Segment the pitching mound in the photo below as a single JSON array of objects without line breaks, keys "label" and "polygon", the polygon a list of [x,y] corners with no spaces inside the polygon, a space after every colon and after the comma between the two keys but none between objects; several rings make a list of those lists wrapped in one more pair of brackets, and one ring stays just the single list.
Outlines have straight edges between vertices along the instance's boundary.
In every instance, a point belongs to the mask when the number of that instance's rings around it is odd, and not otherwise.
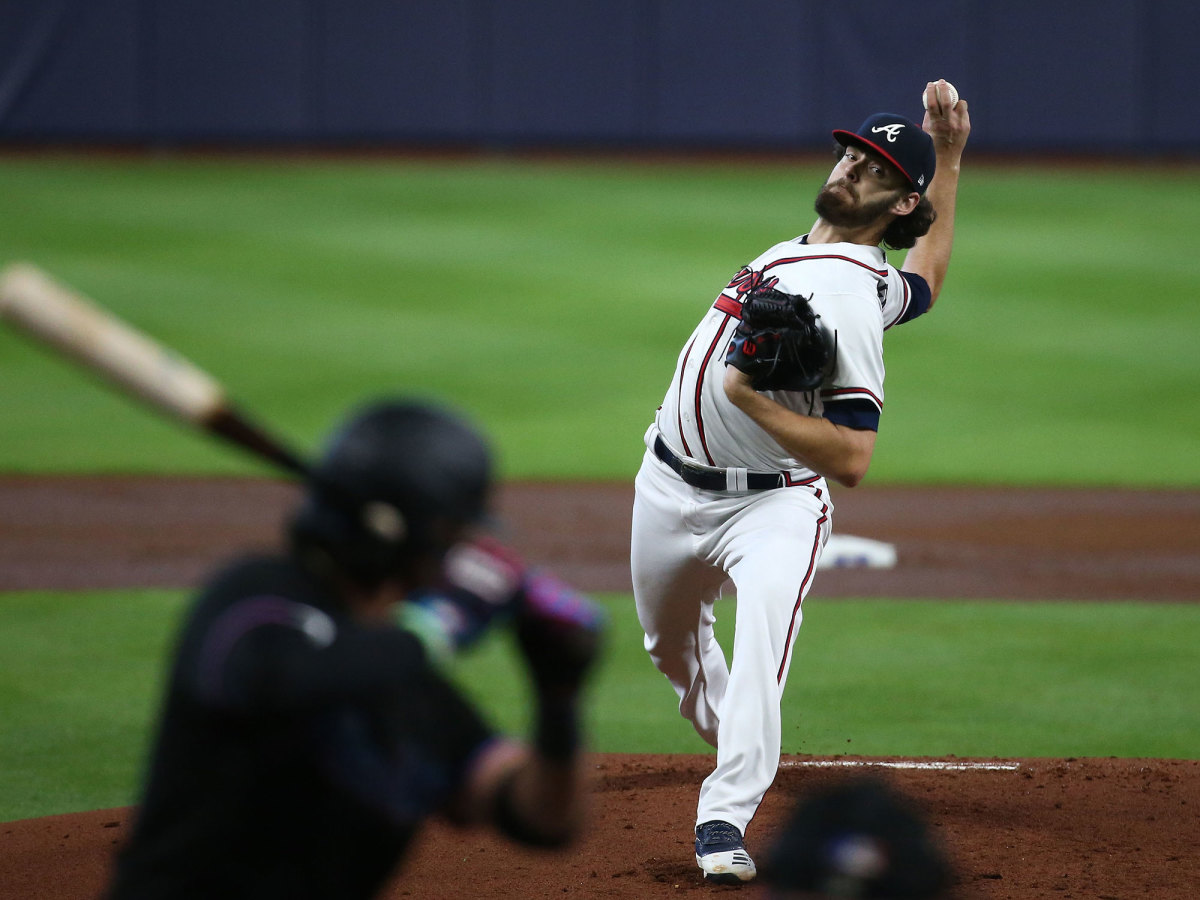
[{"label": "pitching mound", "polygon": [[[1200,762],[1148,760],[949,760],[889,761],[886,769],[849,757],[831,760],[786,756],[779,777],[748,834],[748,848],[762,858],[783,817],[807,790],[870,770],[885,775],[926,819],[956,865],[963,898],[1053,898],[1193,900],[1200,877]],[[729,888],[703,884],[693,861],[690,834],[697,786],[712,765],[710,756],[597,755],[593,760],[593,815],[583,843],[566,853],[542,854],[517,848],[483,832],[466,832],[432,824],[384,897],[550,900],[554,898],[654,898],[738,890],[746,898],[766,895],[761,885]],[[115,809],[0,824],[0,898],[91,900],[103,884],[113,852],[127,832],[131,810]]]}]

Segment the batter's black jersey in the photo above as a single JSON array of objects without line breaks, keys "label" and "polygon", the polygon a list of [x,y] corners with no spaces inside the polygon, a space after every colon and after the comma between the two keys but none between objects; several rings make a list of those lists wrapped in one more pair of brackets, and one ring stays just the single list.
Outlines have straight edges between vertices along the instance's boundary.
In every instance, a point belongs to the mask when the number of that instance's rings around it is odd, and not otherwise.
[{"label": "batter's black jersey", "polygon": [[444,805],[493,733],[451,685],[432,669],[417,638],[395,627],[366,625],[350,619],[330,593],[289,558],[248,559],[230,567],[202,593],[184,624],[165,700],[145,792],[129,843],[119,854],[111,900],[207,898],[365,898],[374,896],[392,871],[421,820]]}]

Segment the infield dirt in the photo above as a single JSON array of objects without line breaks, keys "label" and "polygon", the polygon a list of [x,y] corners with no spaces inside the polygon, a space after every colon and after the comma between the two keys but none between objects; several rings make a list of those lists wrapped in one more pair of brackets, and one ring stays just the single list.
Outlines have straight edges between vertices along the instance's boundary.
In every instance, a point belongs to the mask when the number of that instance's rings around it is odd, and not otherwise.
[{"label": "infield dirt", "polygon": [[[908,761],[788,756],[747,837],[750,851],[760,853],[798,797],[814,787],[867,770],[883,774],[926,816],[957,867],[961,897],[1000,900],[1055,898],[1191,900],[1200,894],[1200,760],[1072,759]],[[1053,489],[864,487],[838,498],[837,530],[895,543],[900,561],[894,570],[825,570],[818,579],[812,596],[958,597],[1196,602],[1200,597],[1200,492]],[[193,585],[224,556],[273,541],[296,490],[285,483],[242,479],[46,477],[0,477],[0,590]],[[761,884],[729,889],[704,885],[693,862],[690,833],[697,787],[712,765],[710,755],[602,755],[592,757],[593,815],[584,841],[567,854],[533,854],[477,832],[457,832],[436,823],[429,827],[385,897],[470,898],[649,898],[740,890],[743,897],[766,896]],[[628,522],[633,493],[627,484],[505,484],[498,503],[510,540],[530,558],[587,590],[628,590]],[[95,898],[133,812],[125,807],[0,824],[0,900]]]}]

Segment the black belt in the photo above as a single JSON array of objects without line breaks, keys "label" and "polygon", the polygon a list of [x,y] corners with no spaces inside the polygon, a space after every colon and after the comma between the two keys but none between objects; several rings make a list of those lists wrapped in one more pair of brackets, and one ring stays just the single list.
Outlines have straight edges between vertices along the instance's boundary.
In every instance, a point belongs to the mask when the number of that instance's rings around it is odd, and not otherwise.
[{"label": "black belt", "polygon": [[739,480],[735,477],[732,487],[729,471],[725,469],[702,466],[680,458],[673,453],[660,436],[656,436],[654,450],[657,457],[675,471],[688,484],[697,488],[714,491],[745,490],[766,490],[784,486],[785,482],[782,473],[746,472],[744,476],[744,487],[735,483]]}]

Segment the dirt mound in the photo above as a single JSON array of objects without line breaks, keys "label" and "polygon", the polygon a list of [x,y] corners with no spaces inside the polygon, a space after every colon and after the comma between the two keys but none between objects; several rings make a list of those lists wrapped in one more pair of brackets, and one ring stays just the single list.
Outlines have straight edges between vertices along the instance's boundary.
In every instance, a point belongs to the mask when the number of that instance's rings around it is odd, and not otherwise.
[{"label": "dirt mound", "polygon": [[[961,897],[1000,900],[1039,898],[1191,900],[1200,881],[1200,761],[1128,760],[888,760],[885,768],[861,758],[787,757],[746,839],[761,864],[783,818],[809,790],[866,772],[883,773],[928,822],[955,866]],[[410,897],[545,900],[552,898],[654,898],[730,891],[703,883],[693,862],[690,829],[694,817],[696,787],[712,766],[711,756],[599,755],[593,758],[594,808],[586,838],[568,854],[542,854],[514,847],[485,832],[464,832],[433,823],[384,896],[392,900]],[[103,884],[115,850],[129,829],[131,809],[113,809],[0,824],[0,899],[92,900]],[[758,883],[739,890],[743,898],[766,896]]]}]

